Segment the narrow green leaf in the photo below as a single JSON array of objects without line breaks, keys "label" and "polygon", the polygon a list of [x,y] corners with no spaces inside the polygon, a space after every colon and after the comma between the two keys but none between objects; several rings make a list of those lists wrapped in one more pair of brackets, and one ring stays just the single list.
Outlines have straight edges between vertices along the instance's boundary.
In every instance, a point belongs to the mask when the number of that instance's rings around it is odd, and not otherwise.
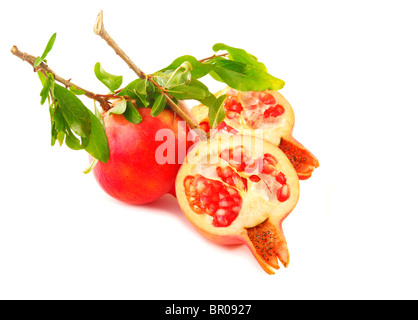
[{"label": "narrow green leaf", "polygon": [[198,79],[206,75],[212,70],[213,66],[214,65],[199,62],[195,57],[188,55],[184,55],[174,60],[170,65],[165,68],[160,70],[161,71],[173,71],[175,70],[185,62],[189,62],[191,64],[192,68],[190,69],[191,75],[193,79]]},{"label": "narrow green leaf", "polygon": [[160,114],[164,109],[166,104],[166,98],[164,94],[160,94],[156,96],[151,112],[151,116],[155,117],[156,116]]},{"label": "narrow green leaf", "polygon": [[42,84],[43,87],[45,84],[45,82],[47,78],[42,72],[38,71],[37,73],[40,80]]},{"label": "narrow green leaf", "polygon": [[55,96],[58,102],[63,115],[66,121],[70,127],[75,133],[81,137],[88,138],[91,132],[91,120],[89,115],[89,111],[84,105],[81,100],[68,90],[61,86],[57,84],[55,86]]},{"label": "narrow green leaf", "polygon": [[242,91],[263,91],[268,89],[273,90],[278,90],[284,87],[284,81],[256,68],[257,67],[240,62],[223,59],[218,59],[215,64],[213,70],[222,81],[232,88]]},{"label": "narrow green leaf", "polygon": [[147,80],[139,78],[137,82],[135,88],[136,92],[142,95],[147,95]]},{"label": "narrow green leaf", "polygon": [[80,142],[80,140],[74,135],[69,131],[68,131],[65,138],[65,142],[68,147],[73,150],[80,150],[84,149],[84,148]]},{"label": "narrow green leaf", "polygon": [[210,94],[210,95],[206,97],[203,99],[199,99],[198,101],[204,105],[210,108],[211,107],[216,103],[217,98],[212,94]]},{"label": "narrow green leaf", "polygon": [[38,67],[43,61],[44,60],[40,57],[37,57],[35,60],[34,64],[34,68]]},{"label": "narrow green leaf", "polygon": [[240,62],[251,65],[257,69],[262,71],[267,72],[267,69],[265,65],[257,60],[257,58],[252,55],[248,53],[244,50],[239,48],[235,48],[224,44],[222,43],[218,43],[213,46],[213,51],[218,52],[216,51],[223,50],[224,50],[228,52],[230,60]]},{"label": "narrow green leaf", "polygon": [[54,33],[49,40],[45,49],[41,57],[41,60],[44,60],[49,52],[50,52],[55,42],[56,37],[56,33]]},{"label": "narrow green leaf", "polygon": [[106,163],[109,159],[109,147],[107,138],[106,133],[104,127],[97,117],[89,110],[87,108],[91,121],[91,134],[87,145],[85,149],[90,155],[101,162]]},{"label": "narrow green leaf", "polygon": [[97,107],[95,103],[94,105],[94,113],[96,117],[100,122],[103,126],[104,124],[104,122],[100,111]]},{"label": "narrow green leaf", "polygon": [[194,100],[204,99],[206,96],[206,91],[201,88],[196,86],[184,85],[179,85],[169,89],[167,92],[176,98],[180,100],[181,100],[196,99]]},{"label": "narrow green leaf", "polygon": [[109,115],[114,114],[123,114],[125,112],[127,104],[126,105],[126,101],[123,97],[122,100],[122,101],[114,106],[109,112]]},{"label": "narrow green leaf", "polygon": [[61,131],[65,131],[66,125],[65,118],[64,118],[60,108],[58,107],[57,106],[54,110],[52,120],[54,122],[56,130],[59,132]]},{"label": "narrow green leaf", "polygon": [[98,80],[100,81],[113,92],[114,92],[121,86],[123,81],[123,77],[121,76],[112,75],[104,70],[99,62],[97,62],[94,68],[94,72]]},{"label": "narrow green leaf", "polygon": [[59,133],[58,131],[57,139],[59,143],[59,144],[61,147],[63,143],[65,138],[65,132],[61,131]]},{"label": "narrow green leaf", "polygon": [[48,96],[50,89],[52,85],[53,81],[48,77],[45,81],[42,89],[40,93],[41,99],[41,104],[42,106],[45,102]]},{"label": "narrow green leaf", "polygon": [[137,104],[138,107],[145,107],[145,108],[149,106],[150,105],[150,101],[148,95],[139,94],[135,89],[133,92],[136,96],[135,98],[138,103]]},{"label": "narrow green leaf", "polygon": [[210,128],[214,128],[218,125],[224,120],[225,116],[225,111],[223,105],[224,100],[225,102],[226,96],[227,95],[222,95],[217,98],[215,103],[209,108],[209,122]]},{"label": "narrow green leaf", "polygon": [[57,139],[58,133],[53,122],[51,122],[51,146],[54,146]]},{"label": "narrow green leaf", "polygon": [[[117,95],[121,97],[125,96],[129,96],[131,98],[136,99],[136,94],[133,93],[133,91],[136,87],[137,83],[142,79],[138,78],[131,82],[117,94]],[[130,96],[133,94],[135,96]]]},{"label": "narrow green leaf", "polygon": [[155,88],[154,84],[150,81],[147,81],[147,83],[146,92],[149,96],[154,94],[155,92]]},{"label": "narrow green leaf", "polygon": [[142,122],[142,117],[131,101],[127,101],[127,106],[125,111],[123,114],[126,120],[132,123],[137,124],[141,122]]}]

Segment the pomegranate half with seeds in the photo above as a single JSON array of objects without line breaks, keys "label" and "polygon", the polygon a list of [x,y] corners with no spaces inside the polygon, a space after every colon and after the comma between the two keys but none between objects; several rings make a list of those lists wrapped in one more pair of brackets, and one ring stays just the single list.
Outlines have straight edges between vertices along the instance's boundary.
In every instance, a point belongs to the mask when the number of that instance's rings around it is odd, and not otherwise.
[{"label": "pomegranate half with seeds", "polygon": [[176,178],[176,192],[178,201],[182,210],[186,216],[197,229],[208,238],[221,244],[232,244],[245,243],[264,270],[269,274],[273,274],[275,269],[279,269],[278,259],[286,268],[289,262],[289,256],[286,242],[281,226],[283,221],[295,207],[299,196],[299,181],[296,173],[290,161],[282,151],[271,143],[253,136],[247,136],[239,134],[233,135],[218,133],[206,141],[201,141],[190,150]]},{"label": "pomegranate half with seeds", "polygon": [[[227,88],[217,93],[217,95],[227,94],[224,104],[226,115],[225,120],[216,127],[217,131],[226,132],[233,134],[238,133],[257,136],[266,140],[279,147],[287,156],[296,170],[300,179],[308,179],[312,174],[313,170],[319,166],[319,163],[315,156],[310,152],[301,144],[293,138],[292,133],[295,121],[293,109],[286,99],[278,91],[264,91],[260,92],[256,91],[242,92],[233,89]],[[203,105],[199,105],[192,108],[192,111],[203,130],[209,131],[208,112],[208,108]]]}]

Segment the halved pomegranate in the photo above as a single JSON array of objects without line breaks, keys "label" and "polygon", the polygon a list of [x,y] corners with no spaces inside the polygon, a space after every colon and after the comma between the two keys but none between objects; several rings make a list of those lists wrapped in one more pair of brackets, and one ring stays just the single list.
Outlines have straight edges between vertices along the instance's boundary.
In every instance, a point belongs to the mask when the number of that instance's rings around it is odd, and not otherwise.
[{"label": "halved pomegranate", "polygon": [[[249,135],[253,135],[266,140],[279,147],[287,156],[296,170],[300,179],[308,179],[312,174],[313,170],[319,166],[318,159],[301,144],[293,138],[292,133],[295,121],[293,109],[286,99],[278,91],[265,91],[259,92],[255,91],[243,92],[228,88],[217,93],[217,95],[227,94],[227,97],[224,103],[224,107],[226,114],[225,120],[216,127],[217,131],[233,134],[238,133]],[[192,108],[192,112],[203,130],[209,132],[208,109],[205,105],[199,105]]]},{"label": "halved pomegranate", "polygon": [[299,182],[298,177],[290,161],[282,151],[271,143],[253,136],[247,136],[239,134],[233,135],[219,133],[214,135],[207,141],[198,142],[189,152],[177,175],[176,182],[176,192],[178,201],[182,210],[186,216],[197,229],[208,238],[222,244],[230,244],[245,243],[264,270],[270,274],[274,274],[274,269],[280,269],[277,257],[286,268],[289,262],[289,256],[286,241],[281,227],[282,221],[286,218],[296,205],[299,195]]}]

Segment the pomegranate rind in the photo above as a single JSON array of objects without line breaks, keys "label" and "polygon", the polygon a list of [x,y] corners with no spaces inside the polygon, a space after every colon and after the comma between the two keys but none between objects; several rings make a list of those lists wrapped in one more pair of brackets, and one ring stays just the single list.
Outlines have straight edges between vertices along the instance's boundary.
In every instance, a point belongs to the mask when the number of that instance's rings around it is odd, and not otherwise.
[{"label": "pomegranate rind", "polygon": [[172,164],[160,164],[156,162],[155,151],[163,142],[156,141],[155,137],[158,130],[165,129],[173,132],[175,139],[176,151],[179,144],[187,143],[185,139],[187,135],[186,127],[178,124],[182,120],[170,110],[165,110],[155,117],[151,117],[151,108],[137,108],[143,119],[142,123],[136,124],[130,123],[122,115],[106,113],[102,116],[109,144],[110,156],[108,163],[98,162],[93,171],[96,181],[107,194],[120,201],[131,204],[146,204],[156,200],[172,190],[175,182],[176,176],[181,164],[177,162]]},{"label": "pomegranate rind", "polygon": [[[218,133],[209,140],[200,142],[189,152],[177,175],[176,182],[176,193],[179,204],[186,217],[198,231],[211,240],[224,245],[243,243],[247,245],[263,269],[270,274],[274,273],[272,266],[259,256],[248,234],[248,229],[256,227],[268,219],[271,224],[275,226],[277,233],[281,238],[283,256],[279,258],[285,267],[288,263],[288,253],[286,243],[281,226],[282,222],[296,206],[299,196],[299,179],[290,161],[282,151],[271,143],[253,136],[220,134]],[[217,166],[223,164],[219,155],[223,150],[243,145],[251,154],[252,158],[256,159],[267,152],[277,159],[277,168],[285,174],[290,193],[290,197],[285,202],[273,201],[254,189],[256,183],[248,179],[248,191],[239,191],[243,201],[241,210],[237,218],[227,227],[215,227],[212,223],[212,217],[204,213],[199,214],[192,210],[185,194],[184,180],[187,176],[199,174],[211,179],[220,179],[205,173],[210,171],[203,171],[201,166]]]}]

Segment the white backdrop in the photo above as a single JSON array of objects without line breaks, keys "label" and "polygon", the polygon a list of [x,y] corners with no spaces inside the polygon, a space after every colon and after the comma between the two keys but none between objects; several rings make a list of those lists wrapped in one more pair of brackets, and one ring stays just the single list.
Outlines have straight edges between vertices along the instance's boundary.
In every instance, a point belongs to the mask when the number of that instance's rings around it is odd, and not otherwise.
[{"label": "white backdrop", "polygon": [[[0,6],[0,41],[2,105],[0,132],[1,145],[0,208],[0,299],[77,299],[417,299],[418,239],[417,172],[418,68],[417,9],[414,1],[209,1],[154,1],[85,1],[3,2]],[[296,114],[295,136],[317,156],[321,165],[310,180],[301,182],[301,200],[283,225],[290,252],[290,265],[271,276],[264,273],[245,246],[223,247],[210,242],[197,233],[183,216],[174,198],[167,196],[148,206],[130,206],[111,199],[97,185],[93,176],[82,174],[88,163],[86,153],[50,146],[50,125],[47,107],[39,105],[41,85],[29,65],[10,54],[12,45],[35,55],[41,54],[50,36],[57,31],[57,40],[48,60],[49,65],[60,75],[94,92],[106,93],[107,89],[94,77],[93,66],[98,61],[111,73],[124,75],[124,85],[136,76],[92,30],[99,9],[103,9],[106,29],[132,59],[146,72],[150,73],[169,64],[176,57],[187,54],[202,58],[210,56],[213,43],[222,42],[248,50],[268,66],[270,73],[286,81],[282,93],[292,105]],[[214,91],[222,86],[212,83]]]}]

